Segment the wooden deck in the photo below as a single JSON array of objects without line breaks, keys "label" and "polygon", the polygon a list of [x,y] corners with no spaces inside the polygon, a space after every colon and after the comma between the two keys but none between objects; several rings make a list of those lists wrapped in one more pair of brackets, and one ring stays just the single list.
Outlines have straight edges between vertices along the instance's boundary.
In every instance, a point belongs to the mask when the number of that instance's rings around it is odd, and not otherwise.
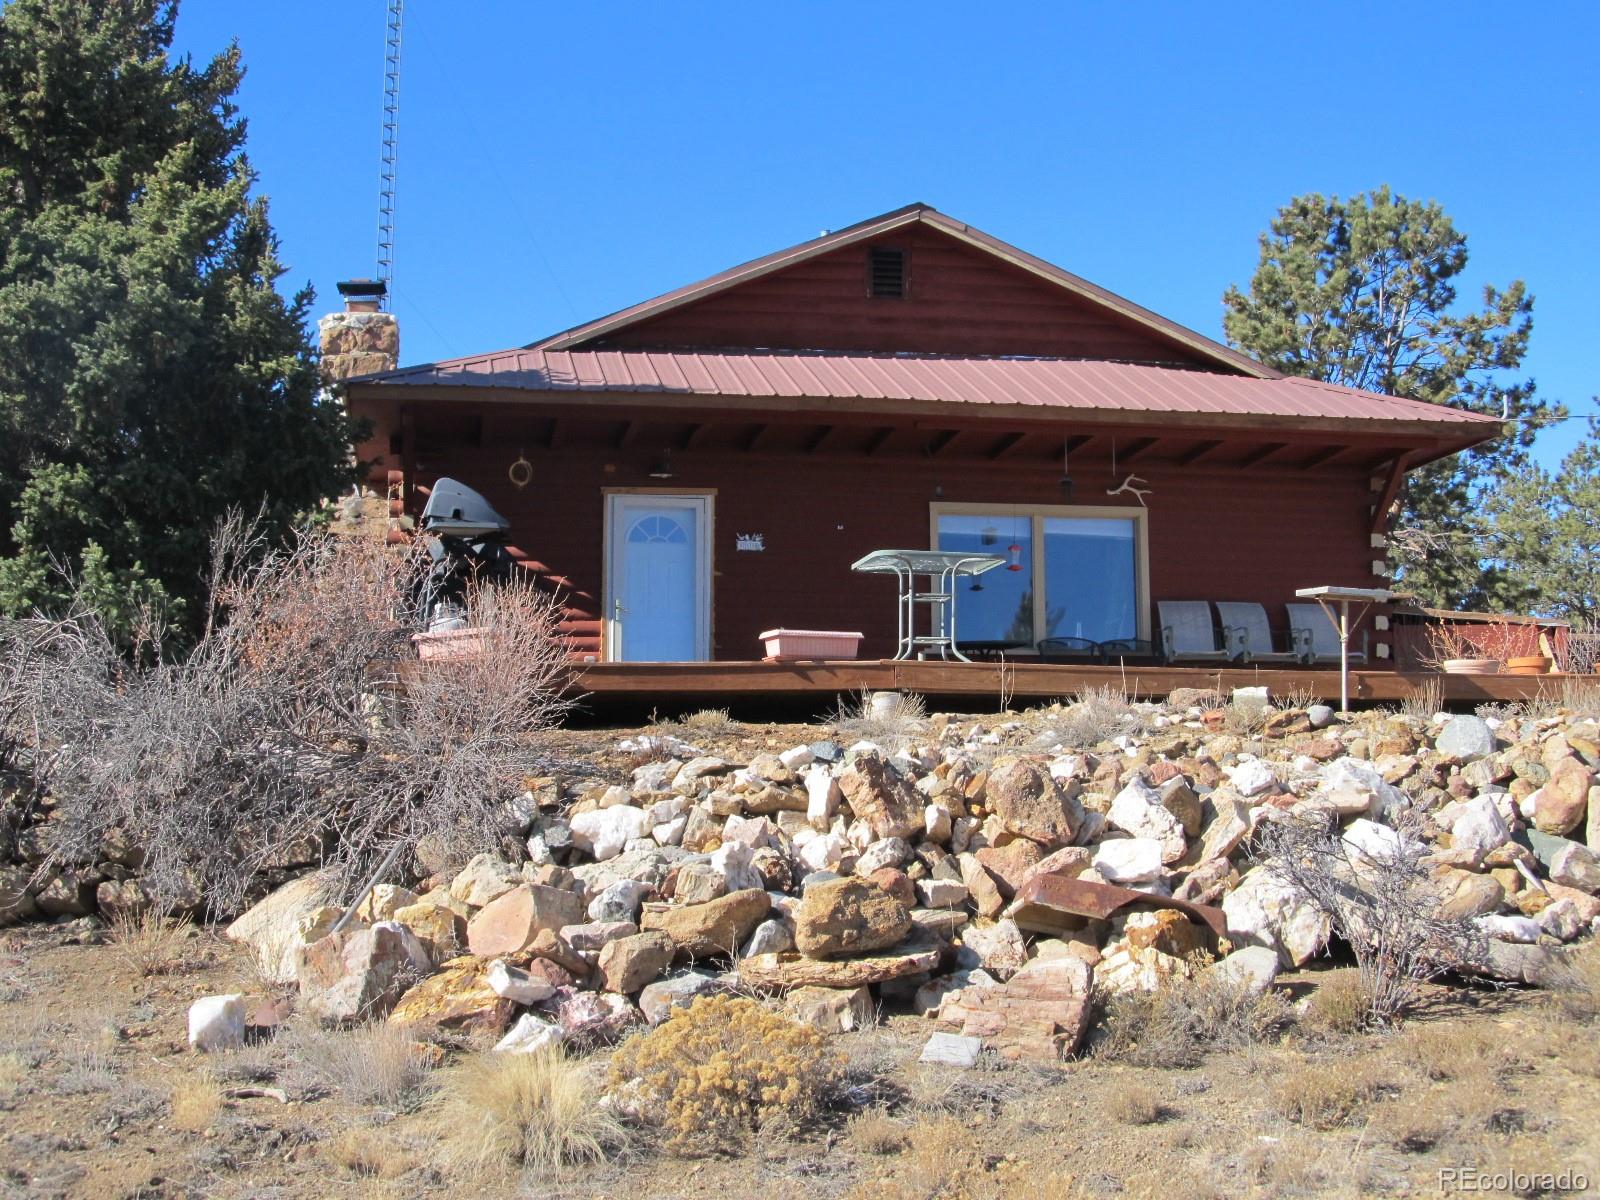
[{"label": "wooden deck", "polygon": [[[1017,663],[869,660],[781,663],[765,661],[726,661],[695,663],[597,663],[581,665],[577,686],[597,699],[793,697],[886,690],[913,692],[931,697],[985,699],[998,705],[1002,695],[1019,700],[1060,699],[1083,689],[1112,685],[1140,698],[1162,697],[1179,687],[1221,689],[1265,685],[1277,694],[1307,692],[1322,700],[1339,700],[1339,676],[1336,669],[1245,667],[1228,668]],[[1458,705],[1496,701],[1518,701],[1559,694],[1566,676],[1469,676],[1360,670],[1351,672],[1351,701],[1382,703],[1404,700],[1431,679],[1442,679],[1444,701]]]}]

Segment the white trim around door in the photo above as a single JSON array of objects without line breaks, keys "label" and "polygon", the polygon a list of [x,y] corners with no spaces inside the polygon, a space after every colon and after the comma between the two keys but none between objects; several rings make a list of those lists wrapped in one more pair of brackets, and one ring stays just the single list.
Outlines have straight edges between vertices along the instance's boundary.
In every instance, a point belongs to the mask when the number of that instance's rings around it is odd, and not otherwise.
[{"label": "white trim around door", "polygon": [[711,656],[711,597],[714,493],[622,488],[605,493],[602,620],[605,661],[708,661]]}]

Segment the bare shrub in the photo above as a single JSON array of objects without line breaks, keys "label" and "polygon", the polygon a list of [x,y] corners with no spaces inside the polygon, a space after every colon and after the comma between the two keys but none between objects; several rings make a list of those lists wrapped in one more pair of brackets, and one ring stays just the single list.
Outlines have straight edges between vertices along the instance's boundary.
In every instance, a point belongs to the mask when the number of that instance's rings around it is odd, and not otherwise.
[{"label": "bare shrub", "polygon": [[197,1073],[180,1080],[172,1089],[169,1101],[173,1127],[188,1132],[201,1132],[213,1125],[222,1112],[223,1098],[221,1090],[209,1076],[203,1073]]},{"label": "bare shrub", "polygon": [[1095,1055],[1148,1067],[1190,1067],[1198,1065],[1209,1051],[1239,1050],[1270,1040],[1287,1027],[1291,1019],[1288,1001],[1274,990],[1255,995],[1246,984],[1201,970],[1191,980],[1172,975],[1157,989],[1118,993],[1107,999],[1104,1032],[1095,1047]]},{"label": "bare shrub", "polygon": [[1282,815],[1262,823],[1256,834],[1256,848],[1270,872],[1329,917],[1335,933],[1349,943],[1355,955],[1367,1004],[1367,1023],[1381,1027],[1396,1023],[1415,1005],[1426,982],[1452,969],[1483,961],[1487,953],[1483,935],[1468,918],[1451,919],[1440,916],[1440,897],[1423,863],[1428,847],[1414,829],[1417,819],[1403,812],[1394,826],[1384,826],[1383,842],[1363,848],[1346,838],[1326,814]]},{"label": "bare shrub", "polygon": [[840,1077],[841,1064],[820,1033],[743,997],[697,997],[688,1008],[677,1010],[661,1026],[626,1041],[612,1058],[610,1081],[640,1118],[667,1131],[666,1147],[675,1154],[694,1155],[739,1152],[761,1128],[776,1117],[801,1126],[819,1111]]},{"label": "bare shrub", "polygon": [[1600,674],[1600,618],[1591,617],[1574,623],[1565,642],[1564,651],[1559,667],[1562,671],[1575,675],[1589,675]]},{"label": "bare shrub", "polygon": [[[902,748],[925,730],[927,713],[923,698],[915,693],[875,693],[864,690],[853,698],[840,700],[831,722],[839,736],[848,740],[868,740],[892,750]],[[885,706],[875,699],[879,696],[892,696],[893,700]]]},{"label": "bare shrub", "polygon": [[196,646],[170,661],[154,643],[143,661],[128,661],[93,615],[28,625],[34,676],[49,668],[51,686],[32,685],[31,763],[58,798],[60,855],[86,857],[119,831],[136,831],[146,855],[141,881],[163,908],[193,906],[202,895],[217,914],[238,911],[262,868],[324,862],[336,894],[348,894],[396,841],[411,843],[425,831],[463,856],[493,846],[501,834],[500,805],[545,761],[536,735],[564,712],[565,657],[552,606],[528,581],[469,588],[468,610],[477,634],[476,654],[412,664],[409,620],[420,561],[368,541],[308,532],[288,548],[261,556],[251,527],[236,519],[219,530],[214,549],[211,620]]},{"label": "bare shrub", "polygon": [[382,1023],[357,1026],[348,1030],[324,1030],[308,1022],[296,1025],[278,1036],[279,1047],[292,1063],[286,1075],[307,1090],[331,1089],[350,1103],[371,1105],[398,1112],[416,1110],[431,1090],[434,1059],[428,1047],[415,1043],[404,1029]]},{"label": "bare shrub", "polygon": [[456,1168],[472,1174],[507,1173],[521,1166],[550,1168],[601,1160],[624,1144],[624,1131],[615,1116],[597,1102],[598,1093],[583,1066],[556,1049],[527,1054],[484,1054],[471,1058],[450,1073],[443,1088],[439,1117],[450,1159]]}]

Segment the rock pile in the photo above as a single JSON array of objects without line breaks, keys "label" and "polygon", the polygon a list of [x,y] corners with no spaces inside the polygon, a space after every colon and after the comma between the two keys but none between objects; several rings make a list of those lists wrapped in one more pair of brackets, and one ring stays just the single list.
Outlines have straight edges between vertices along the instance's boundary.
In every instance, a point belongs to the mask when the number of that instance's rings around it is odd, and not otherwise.
[{"label": "rock pile", "polygon": [[1235,722],[1226,709],[1139,707],[1125,732],[1085,753],[1051,743],[1049,715],[994,725],[935,716],[922,743],[902,748],[820,741],[735,761],[656,737],[626,786],[542,781],[508,808],[527,850],[517,865],[482,855],[452,877],[378,889],[341,934],[304,884],[292,883],[240,919],[231,932],[259,947],[268,969],[298,978],[304,1006],[327,1021],[371,1019],[500,1035],[503,1050],[610,1039],[710,990],[734,987],[786,994],[789,1011],[825,1030],[858,1028],[886,1001],[929,1014],[944,1035],[929,1054],[963,1060],[975,1043],[1009,1055],[1053,1058],[1073,1050],[1086,1029],[1092,992],[1154,987],[1217,958],[1216,970],[1255,989],[1321,953],[1331,933],[1327,915],[1248,853],[1252,831],[1277,815],[1317,811],[1338,824],[1350,845],[1385,846],[1398,820],[1427,844],[1425,864],[1446,913],[1477,921],[1496,949],[1484,970],[1534,982],[1558,945],[1594,931],[1600,918],[1600,732],[1593,718],[1365,715],[1339,724],[1329,709],[1259,711],[1257,722]]}]

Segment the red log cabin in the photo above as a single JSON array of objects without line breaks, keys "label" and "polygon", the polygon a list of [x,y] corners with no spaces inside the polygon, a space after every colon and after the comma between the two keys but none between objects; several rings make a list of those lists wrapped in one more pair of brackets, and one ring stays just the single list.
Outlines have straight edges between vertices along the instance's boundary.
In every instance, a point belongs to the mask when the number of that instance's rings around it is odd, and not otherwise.
[{"label": "red log cabin", "polygon": [[[996,554],[1005,567],[958,583],[957,633],[962,645],[1008,646],[1022,662],[1040,646],[1116,642],[1159,651],[1161,600],[1258,602],[1281,631],[1296,589],[1319,585],[1383,588],[1386,520],[1405,471],[1498,436],[1495,420],[1459,410],[1291,377],[919,203],[767,256],[524,347],[356,377],[346,385],[350,411],[373,422],[359,453],[377,482],[400,478],[407,512],[418,513],[432,480],[448,475],[481,492],[513,525],[514,554],[559,596],[574,656],[596,662],[757,660],[771,628],[862,631],[861,658],[888,659],[898,646],[894,579],[850,570],[862,556],[882,548],[942,548]],[[1392,661],[1385,620],[1363,631],[1373,668]]]}]

